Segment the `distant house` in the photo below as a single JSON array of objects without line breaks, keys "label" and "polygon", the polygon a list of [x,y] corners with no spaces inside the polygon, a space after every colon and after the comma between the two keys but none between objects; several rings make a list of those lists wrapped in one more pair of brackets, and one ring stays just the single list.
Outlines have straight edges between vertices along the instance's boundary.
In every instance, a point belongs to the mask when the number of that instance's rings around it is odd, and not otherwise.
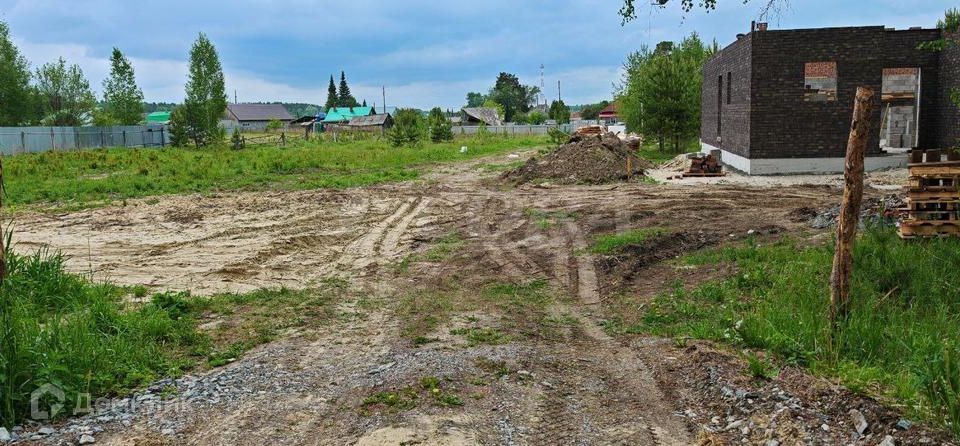
[{"label": "distant house", "polygon": [[349,128],[365,131],[376,132],[383,132],[393,126],[393,119],[390,114],[386,113],[387,114],[382,114],[359,116],[353,118],[345,125]]},{"label": "distant house", "polygon": [[322,121],[323,124],[348,124],[354,117],[368,116],[373,114],[373,110],[372,107],[332,107],[327,110],[326,115]]},{"label": "distant house", "polygon": [[458,116],[453,116],[448,118],[450,123],[454,126],[458,126],[462,125],[463,121],[462,117]]},{"label": "distant house", "polygon": [[226,114],[226,119],[236,123],[245,130],[265,130],[268,123],[273,120],[279,120],[286,128],[294,119],[282,104],[228,104]]},{"label": "distant house", "polygon": [[165,125],[169,124],[170,120],[170,111],[157,111],[147,114],[145,118],[145,123],[148,125],[154,124]]},{"label": "distant house", "polygon": [[607,124],[614,124],[621,121],[618,115],[618,105],[616,102],[612,102],[599,113],[599,120]]},{"label": "distant house", "polygon": [[463,125],[478,125],[483,123],[489,126],[496,126],[503,125],[503,121],[500,117],[497,109],[490,107],[468,107],[462,109],[462,121]]}]

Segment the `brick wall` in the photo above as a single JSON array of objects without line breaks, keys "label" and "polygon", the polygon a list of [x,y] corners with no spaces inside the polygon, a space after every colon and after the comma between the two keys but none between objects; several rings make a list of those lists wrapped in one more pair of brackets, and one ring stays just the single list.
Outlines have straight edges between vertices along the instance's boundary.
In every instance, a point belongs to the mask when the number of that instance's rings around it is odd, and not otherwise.
[{"label": "brick wall", "polygon": [[[748,158],[751,149],[750,132],[751,87],[752,72],[751,57],[751,35],[747,35],[722,50],[704,64],[704,78],[702,95],[701,141]],[[722,121],[718,135],[718,119]],[[730,80],[728,88],[728,75]]]},{"label": "brick wall", "polygon": [[936,111],[939,117],[937,137],[934,147],[947,148],[957,145],[960,138],[960,111],[953,107],[948,100],[950,92],[953,88],[960,88],[960,34],[947,36],[957,43],[941,52],[940,69],[940,83],[939,94],[944,100],[937,104]]},{"label": "brick wall", "polygon": [[[765,158],[843,157],[845,153],[856,87],[862,85],[871,86],[876,92],[876,110],[867,154],[879,154],[880,98],[883,68],[920,68],[922,72],[920,147],[934,146],[937,132],[935,107],[938,94],[937,72],[939,68],[939,55],[915,48],[921,42],[937,39],[939,30],[886,31],[883,27],[854,27],[799,30],[780,30],[752,33],[752,69],[753,89],[750,112],[750,158]],[[807,62],[837,62],[837,101],[804,102],[804,67]]]}]

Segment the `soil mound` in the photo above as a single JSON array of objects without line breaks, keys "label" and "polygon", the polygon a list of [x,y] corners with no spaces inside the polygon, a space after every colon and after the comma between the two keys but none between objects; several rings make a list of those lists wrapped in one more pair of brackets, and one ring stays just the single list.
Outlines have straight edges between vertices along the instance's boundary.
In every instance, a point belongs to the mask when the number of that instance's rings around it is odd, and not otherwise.
[{"label": "soil mound", "polygon": [[611,132],[600,135],[575,135],[565,144],[548,154],[531,158],[526,164],[503,174],[501,178],[521,184],[538,180],[551,180],[559,184],[596,184],[627,180],[631,178],[645,175],[645,170],[654,167],[649,161],[639,158],[631,147]]}]

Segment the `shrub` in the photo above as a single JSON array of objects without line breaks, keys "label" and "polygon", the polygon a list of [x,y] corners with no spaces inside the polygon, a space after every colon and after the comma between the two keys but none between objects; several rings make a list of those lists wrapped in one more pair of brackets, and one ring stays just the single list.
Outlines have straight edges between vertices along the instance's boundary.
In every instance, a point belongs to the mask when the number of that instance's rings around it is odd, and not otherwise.
[{"label": "shrub", "polygon": [[187,122],[184,108],[180,107],[176,107],[171,111],[170,118],[170,139],[171,145],[178,147],[185,147],[189,142],[189,138],[190,130]]},{"label": "shrub", "polygon": [[542,112],[538,111],[531,111],[528,116],[527,120],[529,124],[536,125],[542,125],[546,121],[547,117]]},{"label": "shrub", "polygon": [[279,130],[283,128],[283,126],[282,122],[277,119],[271,119],[266,126],[266,130],[269,131],[274,131]]},{"label": "shrub", "polygon": [[394,115],[394,126],[387,132],[387,136],[394,147],[407,146],[417,146],[425,136],[425,127],[423,117],[419,111],[412,109],[397,109]]}]

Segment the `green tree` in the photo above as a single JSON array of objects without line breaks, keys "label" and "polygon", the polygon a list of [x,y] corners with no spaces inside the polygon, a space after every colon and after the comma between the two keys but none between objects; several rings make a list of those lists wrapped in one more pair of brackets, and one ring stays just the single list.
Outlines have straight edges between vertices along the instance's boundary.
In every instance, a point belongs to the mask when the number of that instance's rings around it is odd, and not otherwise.
[{"label": "green tree", "polygon": [[611,103],[605,100],[599,103],[595,104],[591,104],[583,106],[580,112],[581,114],[581,118],[587,120],[595,120],[599,119],[599,113]]},{"label": "green tree", "polygon": [[12,42],[9,35],[9,28],[5,22],[0,21],[0,126],[16,126],[34,121],[36,117],[33,91],[29,83],[31,76],[29,64]]},{"label": "green tree", "polygon": [[103,111],[120,125],[134,125],[140,123],[143,119],[143,93],[136,84],[134,70],[130,62],[118,48],[114,47],[111,56],[111,69],[109,77],[103,82],[104,92],[104,104]]},{"label": "green tree", "polygon": [[394,124],[387,133],[387,137],[395,147],[407,145],[412,146],[418,145],[425,136],[425,127],[423,117],[419,111],[412,109],[397,109],[394,113]]},{"label": "green tree", "polygon": [[68,67],[65,60],[61,57],[57,62],[43,65],[36,72],[37,85],[36,90],[42,105],[43,115],[42,123],[46,125],[59,126],[79,126],[85,124],[87,120],[91,119],[96,103],[96,99],[90,87],[89,82],[85,79],[81,68],[75,64]]},{"label": "green tree", "polygon": [[333,108],[337,106],[338,102],[337,89],[334,80],[333,75],[331,75],[329,80],[328,93],[328,97],[324,107],[328,112]]},{"label": "green tree", "polygon": [[481,107],[486,100],[487,99],[485,95],[481,93],[477,92],[468,92],[466,98],[467,102],[466,107],[470,107],[472,108],[477,107]]},{"label": "green tree", "polygon": [[170,142],[172,146],[179,147],[185,147],[190,141],[190,136],[191,132],[189,128],[189,124],[187,120],[185,107],[181,106],[177,106],[171,111],[170,118]]},{"label": "green tree", "polygon": [[551,103],[548,111],[550,119],[555,120],[559,124],[566,124],[570,122],[570,117],[571,113],[569,107],[565,105],[562,100],[556,100]]},{"label": "green tree", "polygon": [[503,117],[505,121],[512,121],[516,114],[528,112],[536,97],[539,93],[539,87],[526,86],[521,85],[517,76],[506,72],[500,72],[494,86],[490,91],[487,97],[488,101],[493,101],[503,106]]},{"label": "green tree", "polygon": [[620,115],[630,131],[636,131],[652,137],[656,137],[661,150],[665,149],[667,141],[671,141],[675,150],[679,150],[682,140],[695,135],[699,131],[702,77],[702,64],[711,53],[695,33],[683,40],[678,48],[662,44],[652,52],[647,46],[629,56],[625,66],[625,77],[619,92]]},{"label": "green tree", "polygon": [[453,140],[452,126],[449,120],[443,111],[439,107],[435,107],[430,112],[427,121],[431,141],[435,142],[441,142]]},{"label": "green tree", "polygon": [[341,71],[341,78],[337,95],[337,106],[342,107],[355,107],[360,105],[351,93],[345,77],[345,72]]},{"label": "green tree", "polygon": [[225,90],[225,83],[221,64],[215,47],[205,34],[200,33],[190,52],[190,63],[188,79],[186,86],[186,97],[183,105],[186,124],[186,130],[187,134],[197,147],[219,142],[224,139],[225,131],[219,123],[226,109],[227,101]]}]

